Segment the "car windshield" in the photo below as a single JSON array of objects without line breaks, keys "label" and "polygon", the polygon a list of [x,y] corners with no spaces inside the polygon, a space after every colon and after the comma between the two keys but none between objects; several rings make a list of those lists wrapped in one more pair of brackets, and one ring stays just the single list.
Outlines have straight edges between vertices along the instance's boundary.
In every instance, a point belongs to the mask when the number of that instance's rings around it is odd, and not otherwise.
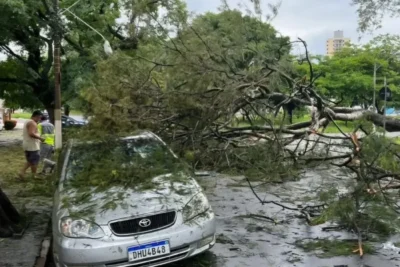
[{"label": "car windshield", "polygon": [[161,142],[152,138],[135,138],[133,139],[121,140],[113,142],[102,142],[78,144],[73,146],[69,157],[66,172],[66,180],[76,184],[78,187],[80,183],[95,186],[110,186],[119,184],[125,186],[141,183],[161,174],[171,173],[182,170],[181,163],[167,147]]}]

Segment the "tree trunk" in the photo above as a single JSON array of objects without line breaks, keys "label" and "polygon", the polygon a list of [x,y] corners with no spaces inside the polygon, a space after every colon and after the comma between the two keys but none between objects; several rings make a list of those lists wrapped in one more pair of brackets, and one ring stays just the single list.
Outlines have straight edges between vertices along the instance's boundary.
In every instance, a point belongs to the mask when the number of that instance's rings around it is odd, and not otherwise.
[{"label": "tree trunk", "polygon": [[67,116],[69,116],[70,112],[70,107],[67,103],[65,106],[64,104],[64,114]]},{"label": "tree trunk", "polygon": [[342,114],[344,113],[335,113],[333,110],[327,109],[329,113],[332,117],[334,120],[347,121],[353,121],[358,120],[363,118],[377,126],[382,127],[385,125],[386,131],[391,132],[395,132],[400,131],[400,120],[399,120],[385,116],[380,114],[365,110],[356,111],[352,113]]},{"label": "tree trunk", "polygon": [[13,230],[18,223],[20,222],[20,216],[18,212],[12,204],[8,198],[0,188],[0,237],[11,237],[13,234]]},{"label": "tree trunk", "polygon": [[54,125],[55,120],[54,107],[52,106],[48,107],[46,107],[46,109],[48,113],[50,122]]}]

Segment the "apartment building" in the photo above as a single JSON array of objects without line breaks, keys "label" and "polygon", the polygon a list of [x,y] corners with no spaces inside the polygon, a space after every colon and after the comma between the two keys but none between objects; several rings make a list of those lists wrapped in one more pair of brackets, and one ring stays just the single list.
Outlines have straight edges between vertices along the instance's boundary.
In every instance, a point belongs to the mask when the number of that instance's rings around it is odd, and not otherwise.
[{"label": "apartment building", "polygon": [[328,56],[332,56],[337,52],[341,50],[346,44],[350,43],[351,40],[348,38],[344,38],[343,31],[339,30],[338,31],[334,31],[334,35],[333,38],[329,38],[326,43],[326,55]]}]

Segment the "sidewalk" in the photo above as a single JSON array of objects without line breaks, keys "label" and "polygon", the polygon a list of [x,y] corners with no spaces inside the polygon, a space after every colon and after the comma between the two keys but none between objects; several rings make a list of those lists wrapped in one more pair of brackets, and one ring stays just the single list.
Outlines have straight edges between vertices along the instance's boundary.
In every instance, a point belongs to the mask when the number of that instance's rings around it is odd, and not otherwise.
[{"label": "sidewalk", "polygon": [[27,119],[17,119],[17,124],[15,128],[16,129],[22,129],[24,124],[26,120]]},{"label": "sidewalk", "polygon": [[48,188],[51,188],[52,181],[47,177],[40,180],[34,180],[27,177],[26,181],[18,183],[15,179],[19,166],[24,164],[24,157],[21,144],[22,142],[22,126],[10,131],[0,131],[0,186],[20,213],[26,216],[29,222],[30,222],[21,239],[9,238],[0,238],[0,266],[13,267],[33,267],[40,256],[42,247],[42,243],[46,236],[48,236],[49,223],[51,215],[52,201]]}]

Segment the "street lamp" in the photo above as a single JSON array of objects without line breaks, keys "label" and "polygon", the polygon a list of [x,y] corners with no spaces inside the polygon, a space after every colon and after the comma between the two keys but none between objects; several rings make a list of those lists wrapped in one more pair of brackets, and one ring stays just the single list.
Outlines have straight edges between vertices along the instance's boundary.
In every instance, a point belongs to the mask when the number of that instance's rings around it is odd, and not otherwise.
[{"label": "street lamp", "polygon": [[374,85],[373,98],[373,110],[375,114],[376,112],[376,76],[377,70],[381,67],[379,64],[379,67],[376,61],[375,60],[374,66],[373,81]]},{"label": "street lamp", "polygon": [[103,47],[104,51],[107,55],[111,55],[113,52],[113,51],[109,42],[101,33],[87,23],[75,14],[68,9],[65,9],[64,12],[66,11],[67,12],[74,16],[74,17],[80,21],[95,32],[100,36],[103,38],[104,42]]},{"label": "street lamp", "polygon": [[59,0],[53,0],[54,18],[54,43],[53,60],[55,80],[55,87],[54,91],[55,95],[54,104],[54,112],[55,134],[55,149],[62,149],[62,136],[61,109],[61,59],[60,61],[61,53],[61,34],[59,18],[64,12],[68,12],[103,38],[104,42],[103,47],[104,51],[107,55],[111,55],[113,51],[109,42],[102,34],[72,12],[69,9],[76,5],[80,0],[77,1],[72,5],[65,9],[61,12],[59,12]]}]

